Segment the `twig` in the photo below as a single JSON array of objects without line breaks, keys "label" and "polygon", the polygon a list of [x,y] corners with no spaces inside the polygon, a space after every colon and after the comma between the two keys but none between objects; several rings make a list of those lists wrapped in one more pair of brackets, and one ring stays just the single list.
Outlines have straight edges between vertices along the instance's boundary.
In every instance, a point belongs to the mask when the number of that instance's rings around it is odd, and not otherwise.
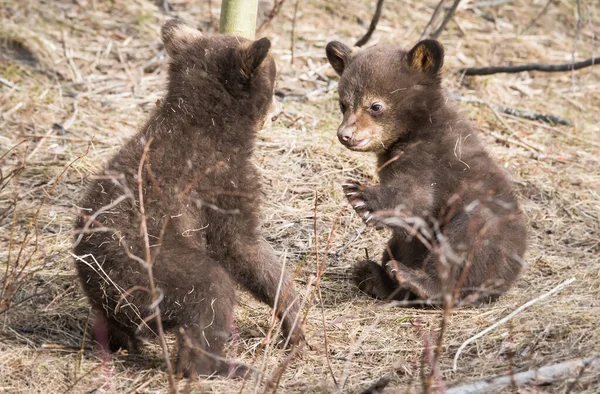
[{"label": "twig", "polygon": [[[575,36],[573,42],[572,59],[571,63],[575,65],[575,55],[577,43],[580,34],[581,16],[580,0],[576,0],[577,20]],[[575,70],[573,67],[571,70],[572,85],[573,83],[573,87],[575,83]]]},{"label": "twig", "polygon": [[419,39],[420,40],[421,40],[426,36],[429,29],[438,15],[440,10],[441,10],[444,0],[440,0],[440,1],[436,7],[429,21],[423,31]]},{"label": "twig", "polygon": [[521,32],[521,36],[523,34],[535,24],[546,12],[553,1],[554,0],[549,0],[537,16],[534,18],[532,20]]},{"label": "twig", "polygon": [[[329,354],[328,339],[325,318],[324,308],[322,296],[321,292],[320,281],[317,284],[317,289],[319,293],[319,298],[321,310],[323,328],[324,340],[324,349],[328,368],[333,380],[336,387],[339,386],[332,368]],[[314,204],[313,227],[315,243],[315,252],[316,266],[317,278],[321,277],[323,273],[325,268],[325,263],[321,264],[319,260],[319,247],[317,225],[318,192],[315,190],[314,198],[315,200]]]},{"label": "twig", "polygon": [[363,232],[364,232],[368,225],[364,225],[355,231],[358,232],[344,245],[335,253],[337,257],[341,256],[346,248],[357,239],[358,239]]},{"label": "twig", "polygon": [[430,35],[430,38],[435,39],[437,39],[441,34],[445,28],[447,24],[454,14],[461,0],[455,0],[451,7],[450,8],[445,15],[444,20],[443,18],[442,22],[436,31]]},{"label": "twig", "polygon": [[587,67],[597,65],[600,61],[600,57],[593,57],[583,61],[564,64],[551,64],[535,63],[513,66],[502,66],[480,67],[482,68],[473,67],[460,69],[459,72],[465,75],[477,76],[490,75],[500,73],[517,73],[527,71],[556,72],[562,72],[572,70],[578,70]]},{"label": "twig", "polygon": [[376,9],[368,29],[364,36],[359,39],[359,40],[353,45],[357,47],[361,47],[367,43],[370,39],[372,35],[375,30],[381,15],[383,7],[384,0],[378,0],[377,2]]},{"label": "twig", "polygon": [[458,101],[480,105],[484,105],[498,112],[530,120],[540,121],[551,124],[557,124],[569,126],[574,125],[571,120],[559,117],[554,115],[544,114],[526,110],[515,109],[485,102],[485,101],[475,98],[470,98],[454,94],[450,97]]},{"label": "twig", "polygon": [[326,86],[318,88],[314,90],[304,94],[294,94],[282,95],[280,91],[276,91],[274,94],[282,96],[282,102],[291,101],[304,101],[311,98],[324,94],[336,89],[338,86],[338,81],[330,80]]},{"label": "twig", "polygon": [[539,368],[519,373],[512,376],[502,376],[487,379],[447,390],[447,394],[465,394],[489,392],[511,385],[511,379],[518,386],[528,384],[547,384],[566,379],[570,376],[578,374],[583,370],[600,371],[600,355],[596,355],[590,357],[568,361]]},{"label": "twig", "polygon": [[538,302],[560,291],[567,286],[576,280],[574,277],[563,282],[559,285],[547,292],[540,296],[529,301],[518,308],[511,313],[474,336],[470,338],[461,345],[458,350],[454,358],[453,363],[453,371],[457,371],[457,362],[460,355],[463,349],[472,342],[481,337],[505,323],[515,316],[519,313],[533,305]]},{"label": "twig", "polygon": [[157,300],[157,292],[154,281],[153,272],[153,266],[145,213],[143,187],[143,171],[150,145],[153,139],[152,138],[145,144],[138,168],[137,176],[138,184],[139,209],[141,218],[140,228],[144,237],[145,255],[145,265],[148,275],[150,291],[152,295],[152,302],[155,312],[156,325],[164,359],[166,365],[168,376],[170,392],[176,393],[177,389],[164,333],[159,303]]},{"label": "twig", "polygon": [[22,89],[18,85],[14,84],[6,79],[1,77],[0,78],[0,83],[1,83],[7,86],[12,89],[16,90],[17,91],[21,91]]},{"label": "twig", "polygon": [[295,36],[295,29],[296,23],[297,13],[299,2],[299,0],[295,1],[292,23],[291,36],[291,49],[290,47],[291,53],[291,64],[295,63],[294,62],[294,56]]},{"label": "twig", "polygon": [[482,128],[480,128],[480,130],[496,138],[496,140],[504,142],[506,145],[510,145],[510,144],[518,146],[530,151],[536,154],[540,152],[538,149],[534,149],[530,146],[521,142],[521,141],[505,136],[493,131]]},{"label": "twig", "polygon": [[337,393],[343,393],[345,385],[350,374],[350,365],[354,356],[354,354],[362,344],[364,341],[378,325],[381,317],[377,315],[370,326],[365,330],[361,334],[361,335],[353,345],[348,349],[348,354],[344,368],[344,371],[339,388]]},{"label": "twig", "polygon": [[262,29],[270,24],[274,18],[279,12],[285,0],[274,0],[274,4],[267,17],[259,26],[256,30],[256,33],[259,33]]}]

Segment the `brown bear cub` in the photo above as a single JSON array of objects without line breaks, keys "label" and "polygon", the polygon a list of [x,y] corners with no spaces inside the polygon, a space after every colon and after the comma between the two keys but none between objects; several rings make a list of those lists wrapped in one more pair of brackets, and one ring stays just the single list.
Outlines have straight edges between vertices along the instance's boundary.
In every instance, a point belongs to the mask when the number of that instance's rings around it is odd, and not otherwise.
[{"label": "brown bear cub", "polygon": [[326,49],[328,60],[339,75],[339,103],[344,118],[338,129],[338,140],[350,150],[376,153],[380,185],[367,186],[353,179],[343,185],[344,193],[357,213],[367,222],[391,227],[392,235],[380,265],[372,261],[358,262],[354,272],[359,288],[376,298],[414,301],[418,303],[442,303],[447,300],[484,301],[495,299],[512,285],[520,272],[526,245],[525,221],[507,178],[486,153],[469,122],[462,118],[450,104],[442,89],[440,73],[444,57],[442,45],[435,40],[424,40],[407,52],[393,46],[378,46],[364,50],[354,50],[338,42],[330,42]]},{"label": "brown bear cub", "polygon": [[[276,67],[269,53],[270,43],[266,38],[253,42],[238,37],[206,36],[177,20],[171,20],[162,27],[162,38],[170,60],[167,92],[141,131],[126,144],[109,163],[103,175],[96,178],[79,205],[82,210],[76,225],[79,235],[75,248],[78,274],[86,294],[99,320],[105,320],[110,351],[136,348],[138,334],[155,330],[150,284],[144,263],[147,241],[153,265],[154,282],[159,294],[161,317],[164,327],[175,331],[178,336],[177,372],[190,376],[232,373],[235,365],[223,361],[223,346],[232,334],[235,282],[242,285],[261,301],[275,308],[281,318],[284,334],[294,342],[304,337],[296,322],[300,304],[289,277],[282,269],[268,244],[261,237],[259,215],[261,178],[251,161],[257,132],[263,125],[272,107]],[[147,239],[141,228],[141,194],[147,225]]]}]

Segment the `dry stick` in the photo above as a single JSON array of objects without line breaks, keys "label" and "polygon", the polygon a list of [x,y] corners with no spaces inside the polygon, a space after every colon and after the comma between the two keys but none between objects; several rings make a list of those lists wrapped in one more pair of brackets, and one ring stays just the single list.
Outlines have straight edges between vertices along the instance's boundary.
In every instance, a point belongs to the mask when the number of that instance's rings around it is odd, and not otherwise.
[{"label": "dry stick", "polygon": [[[302,322],[302,326],[304,326],[312,305],[313,296],[316,289],[320,289],[320,281],[324,272],[325,265],[321,264],[321,268],[317,270],[315,279],[312,275],[311,276],[307,284],[306,294],[303,300],[300,310],[304,309],[304,306],[307,305]],[[283,373],[291,361],[301,349],[305,342],[303,342],[291,351],[289,355],[272,375],[268,382],[268,387],[270,386],[274,387],[274,393],[276,392],[283,374]],[[324,254],[327,255],[333,240],[333,234],[334,234],[342,212],[341,210],[330,231]],[[308,290],[311,288],[313,279],[315,280],[314,290],[312,292]]]},{"label": "dry stick", "polygon": [[266,370],[269,355],[272,345],[271,335],[272,335],[277,323],[277,316],[279,308],[279,299],[281,292],[281,287],[283,282],[283,278],[285,274],[285,268],[287,257],[287,250],[288,249],[284,250],[283,262],[276,292],[271,318],[267,332],[264,339],[265,344],[263,352],[263,360],[254,393],[258,392],[258,388],[259,388],[265,375],[264,371]]},{"label": "dry stick", "polygon": [[299,0],[295,0],[294,10],[292,23],[291,36],[291,49],[290,47],[291,53],[291,63],[293,66],[294,62],[294,56],[295,36],[295,29],[296,23],[297,13],[299,2]]},{"label": "dry stick", "polygon": [[541,17],[545,14],[553,0],[548,0],[548,1],[539,14],[521,31],[520,35],[524,34],[527,30],[531,28]]},{"label": "dry stick", "polygon": [[496,132],[482,128],[478,129],[494,137],[498,141],[500,141],[504,142],[507,146],[512,144],[523,148],[535,154],[539,153],[539,150],[532,149],[531,147],[519,141],[506,136],[504,136]]},{"label": "dry stick", "polygon": [[354,344],[350,348],[348,352],[348,356],[344,368],[344,370],[339,389],[336,393],[343,393],[344,388],[350,373],[350,364],[352,361],[354,354],[357,350],[362,344],[366,338],[375,328],[379,324],[380,318],[378,315],[374,320],[372,324],[365,330]]},{"label": "dry stick", "polygon": [[267,17],[259,26],[256,30],[256,33],[259,33],[262,29],[270,24],[274,18],[279,12],[285,0],[274,0],[274,3],[272,8]]},{"label": "dry stick", "polygon": [[[494,115],[498,120],[505,128],[514,138],[514,139],[518,140],[520,145],[525,147],[530,150],[537,152],[543,151],[544,149],[533,145],[525,141],[517,135],[517,134],[502,118],[499,114],[497,110],[490,104],[486,102],[481,100],[471,101],[478,104],[484,105],[491,110]],[[499,138],[502,139],[502,137]]]},{"label": "dry stick", "polygon": [[[317,289],[319,293],[319,298],[321,310],[323,328],[324,340],[324,349],[328,368],[337,389],[338,384],[333,371],[329,355],[328,340],[325,319],[324,309],[323,302],[320,285],[320,280],[317,285]],[[318,243],[317,220],[318,193],[315,189],[314,199],[315,197],[314,208],[313,229],[314,233],[315,245],[316,267],[317,277],[321,277],[325,267],[324,262],[321,267],[319,259],[319,247]]]},{"label": "dry stick", "polygon": [[375,30],[379,20],[381,16],[383,5],[384,0],[378,0],[377,2],[376,9],[368,29],[364,36],[359,39],[359,40],[353,45],[357,47],[361,47],[367,43],[370,39],[372,35]]},{"label": "dry stick", "polygon": [[496,74],[499,73],[517,73],[527,71],[556,72],[562,72],[572,70],[578,70],[587,67],[597,65],[600,61],[600,57],[593,57],[583,61],[564,64],[546,64],[536,63],[513,66],[502,66],[480,67],[482,68],[473,67],[460,69],[459,71],[465,75],[479,76]]},{"label": "dry stick", "polygon": [[436,7],[430,19],[418,40],[422,40],[426,35],[433,22],[437,17],[441,9],[444,2],[444,0],[440,0],[440,1]]},{"label": "dry stick", "polygon": [[[283,374],[285,370],[296,356],[300,352],[304,346],[306,342],[304,341],[299,344],[295,346],[286,358],[276,369],[271,375],[266,384],[264,393],[266,394],[269,388],[273,386],[273,394],[276,393]],[[305,296],[301,305],[300,310],[302,310],[306,304],[306,302],[312,292],[310,290],[313,284],[314,276],[313,278],[312,274],[307,283],[306,288]],[[307,317],[308,311],[307,311],[302,322],[303,326]],[[240,389],[240,394],[242,391]]]},{"label": "dry stick", "polygon": [[167,368],[170,392],[176,394],[176,385],[164,333],[159,303],[157,300],[157,293],[154,281],[152,265],[149,239],[145,213],[143,189],[143,171],[150,145],[153,139],[151,137],[144,147],[138,168],[137,176],[138,178],[138,189],[139,207],[141,219],[140,227],[144,237],[145,255],[145,262],[144,266],[148,274],[150,291],[152,295],[152,303],[154,306],[157,329],[165,363]]},{"label": "dry stick", "polygon": [[538,385],[552,383],[559,380],[563,380],[573,375],[580,373],[584,370],[596,371],[600,371],[600,355],[596,355],[590,357],[568,361],[539,368],[519,373],[512,376],[503,376],[491,378],[447,390],[446,394],[471,394],[494,391],[510,385],[512,379],[516,385],[534,384]]},{"label": "dry stick", "polygon": [[455,100],[467,103],[471,103],[479,105],[483,105],[496,111],[510,115],[530,120],[534,120],[552,124],[557,124],[570,126],[574,124],[571,120],[559,117],[553,115],[543,114],[531,111],[516,109],[488,103],[482,100],[475,98],[470,98],[454,94],[450,94],[450,97]]},{"label": "dry stick", "polygon": [[214,16],[212,10],[212,0],[208,0],[209,15],[210,27],[212,33],[216,33],[218,29],[214,19]]},{"label": "dry stick", "polygon": [[12,89],[13,89],[17,91],[21,91],[23,89],[17,85],[1,77],[0,78],[0,83],[5,85]]},{"label": "dry stick", "polygon": [[[581,21],[581,17],[580,0],[576,0],[577,18],[576,30],[575,35],[573,42],[572,59],[572,64],[575,64],[575,53],[578,39],[579,39]],[[575,70],[571,68],[571,73],[572,83],[573,87],[575,84]]]},{"label": "dry stick", "polygon": [[453,363],[453,371],[456,372],[457,368],[457,362],[460,355],[463,349],[472,342],[505,323],[515,316],[519,313],[533,305],[538,302],[560,291],[567,286],[576,280],[574,276],[549,291],[540,296],[529,301],[518,308],[500,320],[469,339],[462,344],[459,348],[454,358]]},{"label": "dry stick", "polygon": [[430,35],[430,38],[435,39],[437,39],[441,34],[449,21],[452,17],[458,7],[459,4],[461,0],[455,0],[451,7],[450,8],[447,12],[442,22],[436,31]]},{"label": "dry stick", "polygon": [[495,109],[490,105],[486,103],[485,104],[493,113],[498,120],[505,128],[505,129],[509,131],[512,136],[522,144],[526,146],[531,150],[538,152],[545,150],[543,148],[537,147],[525,141],[517,135],[516,131],[506,123]]}]

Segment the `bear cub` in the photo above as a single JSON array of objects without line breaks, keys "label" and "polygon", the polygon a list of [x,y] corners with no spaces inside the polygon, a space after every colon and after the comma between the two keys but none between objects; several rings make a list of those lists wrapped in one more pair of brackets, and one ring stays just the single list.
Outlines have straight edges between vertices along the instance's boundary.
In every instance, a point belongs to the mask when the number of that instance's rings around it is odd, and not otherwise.
[{"label": "bear cub", "polygon": [[[145,125],[111,160],[102,175],[95,177],[80,205],[81,209],[76,225],[79,234],[75,242],[76,266],[81,283],[97,317],[96,339],[113,351],[120,349],[136,350],[140,335],[156,330],[148,273],[142,260],[153,262],[153,274],[159,297],[160,316],[165,329],[175,331],[178,337],[176,372],[185,376],[246,374],[247,369],[223,361],[223,348],[232,333],[236,281],[261,301],[275,308],[282,321],[283,332],[293,343],[303,338],[297,319],[300,304],[291,280],[260,233],[260,174],[251,162],[257,133],[263,125],[272,107],[276,70],[274,61],[269,54],[270,41],[265,38],[252,42],[238,37],[206,36],[178,20],[171,20],[162,27],[162,37],[169,59],[167,91]],[[145,213],[147,236],[141,227],[142,221],[140,194]],[[279,285],[279,303],[275,305]]]},{"label": "bear cub", "polygon": [[339,76],[339,103],[343,118],[337,133],[339,141],[350,150],[376,153],[380,185],[365,185],[351,178],[342,187],[350,204],[366,223],[390,227],[392,235],[383,254],[381,265],[369,260],[357,263],[354,270],[355,280],[361,290],[379,299],[409,300],[416,303],[483,302],[494,300],[514,283],[522,267],[522,260],[526,247],[526,225],[509,180],[484,150],[471,124],[457,113],[442,90],[440,72],[444,58],[444,49],[436,40],[423,40],[407,52],[393,45],[376,46],[365,50],[352,49],[339,42],[330,42],[326,48],[327,58]]}]

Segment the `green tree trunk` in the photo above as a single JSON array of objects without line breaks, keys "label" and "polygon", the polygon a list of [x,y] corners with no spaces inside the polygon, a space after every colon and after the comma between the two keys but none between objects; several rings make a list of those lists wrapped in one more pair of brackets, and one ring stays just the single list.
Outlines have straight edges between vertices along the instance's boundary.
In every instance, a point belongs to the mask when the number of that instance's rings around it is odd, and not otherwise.
[{"label": "green tree trunk", "polygon": [[220,33],[230,35],[234,35],[243,37],[254,40],[255,36],[258,0],[223,0],[221,5],[220,28]]}]

